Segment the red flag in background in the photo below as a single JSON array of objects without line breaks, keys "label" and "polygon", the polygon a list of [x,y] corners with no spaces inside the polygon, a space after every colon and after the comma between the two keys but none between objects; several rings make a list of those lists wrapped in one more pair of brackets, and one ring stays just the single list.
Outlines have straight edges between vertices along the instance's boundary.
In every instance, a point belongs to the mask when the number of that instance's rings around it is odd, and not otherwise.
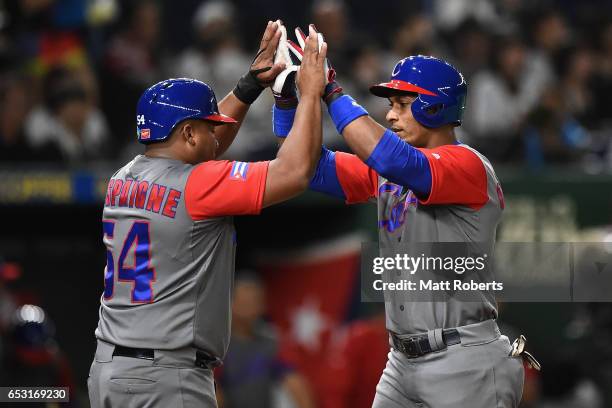
[{"label": "red flag in background", "polygon": [[309,381],[320,407],[337,407],[341,406],[334,396],[344,394],[339,390],[346,388],[342,375],[337,375],[342,371],[341,362],[331,339],[339,332],[344,319],[359,276],[361,244],[362,240],[361,236],[351,236],[305,249],[279,257],[263,259],[260,266],[266,289],[268,315],[280,331],[283,339],[283,354]]}]

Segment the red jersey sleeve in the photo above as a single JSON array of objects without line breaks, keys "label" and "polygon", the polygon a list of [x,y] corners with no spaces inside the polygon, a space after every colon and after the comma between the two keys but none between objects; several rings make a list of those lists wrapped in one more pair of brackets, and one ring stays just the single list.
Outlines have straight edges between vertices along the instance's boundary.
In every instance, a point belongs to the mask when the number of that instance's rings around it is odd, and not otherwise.
[{"label": "red jersey sleeve", "polygon": [[193,220],[200,220],[219,216],[253,214],[257,214],[261,211],[269,162],[208,161],[195,166],[188,177],[185,189],[185,202],[187,211]]},{"label": "red jersey sleeve", "polygon": [[430,196],[421,203],[425,205],[444,204],[456,204],[465,205],[477,210],[488,202],[487,185],[487,176],[484,164],[479,156],[469,149],[456,145],[446,145],[431,149],[418,149],[426,155],[430,165],[432,176],[432,184]]},{"label": "red jersey sleeve", "polygon": [[337,177],[340,184],[345,195],[347,204],[359,203],[368,201],[371,197],[376,197],[378,192],[378,174],[359,159],[356,155],[340,152],[336,152],[335,156]]}]

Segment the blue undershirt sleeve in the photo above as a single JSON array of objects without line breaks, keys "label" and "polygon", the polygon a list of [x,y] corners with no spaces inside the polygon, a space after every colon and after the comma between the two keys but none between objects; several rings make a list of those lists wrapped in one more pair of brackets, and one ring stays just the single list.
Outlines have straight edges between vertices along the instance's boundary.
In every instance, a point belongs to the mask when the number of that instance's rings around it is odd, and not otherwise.
[{"label": "blue undershirt sleeve", "polygon": [[391,182],[410,188],[419,198],[427,198],[431,192],[432,184],[432,176],[429,162],[425,154],[399,138],[393,131],[387,130],[365,163]]},{"label": "blue undershirt sleeve", "polygon": [[335,153],[322,146],[321,156],[309,187],[311,190],[323,193],[346,200],[346,197],[339,181],[336,170]]}]

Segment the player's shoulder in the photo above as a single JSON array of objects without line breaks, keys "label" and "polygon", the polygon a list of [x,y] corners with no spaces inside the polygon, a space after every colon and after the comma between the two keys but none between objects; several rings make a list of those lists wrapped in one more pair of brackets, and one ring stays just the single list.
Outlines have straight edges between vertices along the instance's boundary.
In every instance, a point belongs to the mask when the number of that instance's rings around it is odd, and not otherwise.
[{"label": "player's shoulder", "polygon": [[207,170],[220,169],[225,168],[233,163],[232,161],[226,160],[209,160],[194,165],[192,166],[192,170],[200,170],[198,171]]},{"label": "player's shoulder", "polygon": [[114,178],[123,176],[130,172],[133,168],[135,163],[139,160],[142,155],[138,155],[133,158],[133,159],[126,163],[114,172],[114,173],[111,178]]},{"label": "player's shoulder", "polygon": [[116,171],[113,177],[141,180],[172,179],[182,179],[188,175],[194,166],[179,160],[162,158],[155,158],[144,155],[138,155]]},{"label": "player's shoulder", "polygon": [[455,144],[444,145],[429,149],[423,149],[427,155],[432,157],[437,160],[442,160],[446,158],[452,159],[461,163],[469,164],[470,163],[481,163],[487,167],[493,167],[486,156],[472,146],[462,143],[457,143]]},{"label": "player's shoulder", "polygon": [[245,181],[249,174],[253,173],[253,169],[263,164],[267,164],[269,162],[248,162],[224,160],[209,160],[195,165],[191,170],[191,174],[190,179],[197,179],[208,178],[210,181],[215,180],[224,180],[222,179]]},{"label": "player's shoulder", "polygon": [[497,177],[493,166],[489,159],[482,153],[473,147],[463,143],[459,143],[461,144],[454,145],[460,148],[470,152],[481,162],[485,169],[485,171],[496,179]]}]

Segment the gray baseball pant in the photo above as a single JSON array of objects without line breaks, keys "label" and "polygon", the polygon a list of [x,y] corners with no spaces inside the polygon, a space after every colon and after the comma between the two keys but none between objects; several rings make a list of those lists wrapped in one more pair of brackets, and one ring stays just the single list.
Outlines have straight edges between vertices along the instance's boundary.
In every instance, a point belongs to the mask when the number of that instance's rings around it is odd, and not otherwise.
[{"label": "gray baseball pant", "polygon": [[98,340],[97,350],[90,371],[88,381],[89,398],[92,408],[124,408],[128,407],[149,408],[158,407],[189,408],[217,408],[212,370],[195,367],[195,349],[190,349],[171,351],[155,350],[155,358],[151,360],[129,357],[113,356],[114,345]]},{"label": "gray baseball pant", "polygon": [[377,387],[373,408],[517,408],[522,396],[524,377],[523,357],[510,357],[511,346],[508,337],[501,335],[493,319],[489,321],[457,328],[461,337],[461,343],[415,358],[410,358],[393,348],[388,355],[388,362]]}]

